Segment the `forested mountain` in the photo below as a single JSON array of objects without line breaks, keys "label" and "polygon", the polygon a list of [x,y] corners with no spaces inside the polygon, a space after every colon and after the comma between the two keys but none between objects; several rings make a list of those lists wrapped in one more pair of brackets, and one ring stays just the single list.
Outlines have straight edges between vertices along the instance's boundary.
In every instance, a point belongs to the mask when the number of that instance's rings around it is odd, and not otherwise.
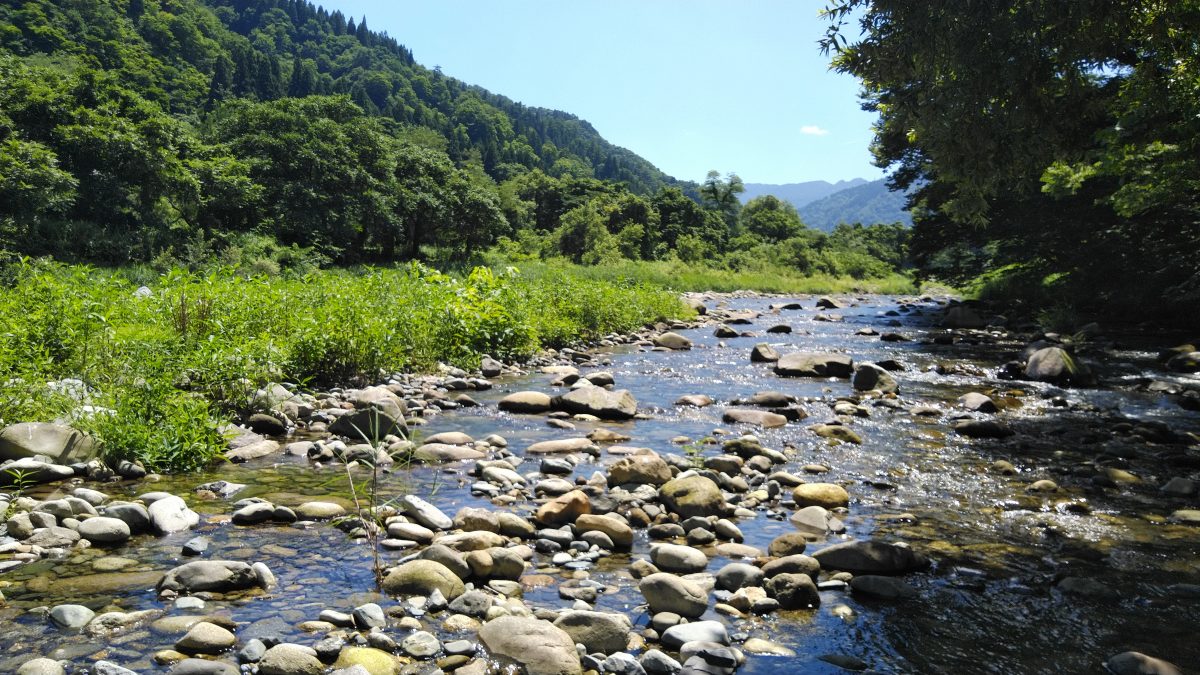
[{"label": "forested mountain", "polygon": [[824,231],[831,231],[840,223],[855,224],[900,223],[910,226],[912,222],[911,215],[905,210],[906,200],[905,193],[889,191],[884,178],[835,192],[798,208],[801,217],[807,226]]},{"label": "forested mountain", "polygon": [[856,178],[832,183],[823,180],[786,184],[771,184],[749,183],[745,185],[746,191],[740,196],[743,203],[760,196],[771,195],[788,202],[798,209],[803,207],[810,203],[840,191],[861,185],[867,182],[864,178]]}]

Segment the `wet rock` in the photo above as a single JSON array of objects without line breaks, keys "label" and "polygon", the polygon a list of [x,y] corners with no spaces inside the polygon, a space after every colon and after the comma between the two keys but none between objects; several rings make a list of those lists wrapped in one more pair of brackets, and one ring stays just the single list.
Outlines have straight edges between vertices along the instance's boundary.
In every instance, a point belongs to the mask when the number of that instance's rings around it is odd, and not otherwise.
[{"label": "wet rock", "polygon": [[855,593],[888,600],[902,600],[916,598],[918,594],[915,588],[897,578],[877,575],[856,575],[850,582],[850,587]]},{"label": "wet rock", "polygon": [[706,395],[698,395],[684,395],[675,401],[675,405],[680,406],[690,406],[700,408],[711,406],[714,402],[712,398]]},{"label": "wet rock", "polygon": [[767,343],[758,343],[752,349],[750,355],[750,361],[756,363],[774,363],[780,360],[781,354],[773,347]]},{"label": "wet rock", "polygon": [[946,328],[961,329],[976,329],[986,327],[987,322],[982,316],[969,306],[959,304],[950,306],[944,313],[942,318],[941,325]]},{"label": "wet rock", "polygon": [[176,642],[175,647],[178,651],[190,654],[218,654],[234,647],[237,641],[236,636],[228,630],[209,622],[201,621],[192,626],[184,636]]},{"label": "wet rock", "polygon": [[622,614],[587,611],[567,611],[558,617],[553,624],[568,634],[574,643],[583,644],[589,653],[611,654],[625,649],[632,626],[630,619]]},{"label": "wet rock", "polygon": [[1053,480],[1043,479],[1034,482],[1027,487],[1025,491],[1036,493],[1044,493],[1057,492],[1059,488]]},{"label": "wet rock", "polygon": [[929,566],[929,560],[909,547],[898,544],[867,540],[843,542],[815,552],[812,557],[818,561],[823,569],[839,570],[859,574],[901,574],[924,569]]},{"label": "wet rock", "polygon": [[241,507],[231,514],[231,520],[234,524],[241,525],[249,525],[265,523],[273,519],[275,512],[275,505],[268,502],[254,502]]},{"label": "wet rock", "polygon": [[439,509],[425,500],[413,495],[407,495],[400,499],[399,505],[402,511],[421,525],[432,530],[450,530],[453,526],[453,520]]},{"label": "wet rock", "polygon": [[78,462],[84,462],[91,458],[96,448],[91,438],[71,427],[58,424],[38,422],[25,422],[8,426],[0,431],[0,460],[42,457],[60,465],[67,465]]},{"label": "wet rock", "polygon": [[767,411],[741,408],[727,408],[722,415],[723,422],[731,424],[748,424],[768,428],[775,428],[785,426],[788,419],[783,415]]},{"label": "wet rock", "polygon": [[992,420],[965,419],[955,422],[953,429],[956,433],[973,438],[990,438],[997,439],[1012,436],[1015,432],[1002,423]]},{"label": "wet rock", "polygon": [[[807,546],[807,540],[802,532],[793,532],[781,535],[772,540],[768,547],[768,554],[773,557],[782,557],[803,554]],[[827,511],[821,507],[815,507],[820,509],[825,515],[829,515]],[[826,531],[822,531],[816,534],[824,535]]]},{"label": "wet rock", "polygon": [[877,390],[885,394],[899,392],[899,383],[887,370],[873,363],[861,363],[855,367],[851,381],[851,386],[858,391],[868,391]]},{"label": "wet rock", "polygon": [[192,528],[199,523],[199,515],[190,509],[181,497],[173,495],[168,495],[153,501],[147,509],[151,527],[159,534],[167,534]]},{"label": "wet rock", "polygon": [[48,658],[38,657],[24,662],[16,671],[16,675],[66,675],[66,671],[59,662]]},{"label": "wet rock", "polygon": [[1061,385],[1073,384],[1078,385],[1084,385],[1092,383],[1093,379],[1089,370],[1086,365],[1076,359],[1065,350],[1059,347],[1048,347],[1035,351],[1029,358],[1024,370],[1025,379],[1055,383]]},{"label": "wet rock", "polygon": [[707,568],[708,558],[704,553],[692,547],[674,544],[658,544],[651,548],[651,559],[654,565],[660,569],[668,572],[691,573],[700,572]]},{"label": "wet rock", "polygon": [[411,455],[413,460],[421,463],[434,464],[482,459],[487,456],[485,452],[473,447],[440,443],[425,443],[414,450]]},{"label": "wet rock", "polygon": [[418,659],[426,659],[431,658],[441,651],[442,646],[439,640],[432,634],[426,631],[417,631],[404,638],[400,644],[401,649],[408,655]]},{"label": "wet rock", "polygon": [[661,642],[666,648],[676,650],[690,642],[711,642],[723,645],[731,644],[725,627],[722,623],[715,621],[697,621],[673,626],[664,631],[661,637]]},{"label": "wet rock", "polygon": [[325,667],[317,657],[316,651],[309,647],[295,644],[283,643],[269,648],[258,663],[258,671],[260,675],[320,675],[325,672]]},{"label": "wet rock", "polygon": [[862,444],[863,440],[859,434],[849,427],[841,424],[818,424],[809,427],[817,436],[835,441],[856,444]]},{"label": "wet rock", "polygon": [[654,345],[660,347],[672,350],[689,350],[692,346],[692,341],[684,336],[672,332],[668,332],[655,336],[652,341]]},{"label": "wet rock", "polygon": [[775,367],[776,374],[787,377],[828,377],[849,378],[853,371],[853,360],[848,356],[841,354],[830,354],[807,352],[797,352],[784,355],[780,358]]},{"label": "wet rock", "polygon": [[810,609],[820,606],[820,596],[815,584],[810,576],[806,574],[788,573],[774,574],[765,582],[764,586],[771,597],[778,601],[781,609]]},{"label": "wet rock", "polygon": [[554,407],[572,414],[584,414],[593,415],[601,419],[622,420],[634,417],[637,411],[637,401],[628,390],[609,390],[599,386],[593,386],[576,389],[553,400]]},{"label": "wet rock", "polygon": [[971,392],[961,396],[957,400],[959,405],[968,410],[984,413],[994,413],[998,411],[998,408],[993,400],[989,397],[981,393]]},{"label": "wet rock", "polygon": [[1137,652],[1127,651],[1109,658],[1105,663],[1106,669],[1114,675],[1183,675],[1183,671],[1172,663]]},{"label": "wet rock", "polygon": [[504,616],[484,624],[478,635],[479,640],[493,657],[521,665],[528,675],[579,675],[582,671],[579,655],[569,634],[549,622],[528,617]]},{"label": "wet rock", "polygon": [[642,667],[648,675],[676,675],[682,671],[683,667],[680,663],[662,651],[655,649],[651,649],[644,653],[639,662]]},{"label": "wet rock", "polygon": [[95,612],[85,606],[72,604],[64,604],[53,607],[50,611],[50,617],[56,626],[66,629],[73,630],[83,629],[95,616]]},{"label": "wet rock", "polygon": [[632,547],[633,539],[633,530],[628,524],[616,518],[605,515],[597,515],[583,514],[578,517],[575,522],[576,529],[580,534],[592,531],[598,531],[604,533],[619,550],[628,550]]},{"label": "wet rock", "polygon": [[720,515],[724,509],[725,501],[719,487],[711,480],[698,474],[684,477],[678,477],[664,484],[660,490],[660,498],[665,506],[672,512],[684,517]]},{"label": "wet rock", "polygon": [[1200,509],[1180,509],[1173,512],[1170,519],[1180,524],[1195,525],[1200,525]]},{"label": "wet rock", "polygon": [[392,568],[385,577],[382,584],[384,591],[391,595],[416,595],[427,596],[435,590],[439,591],[446,599],[454,599],[466,591],[461,579],[449,568],[441,563],[430,560],[413,560]]},{"label": "wet rock", "polygon": [[797,486],[793,491],[793,498],[798,507],[818,506],[828,509],[847,506],[849,502],[849,496],[845,489],[838,485],[830,483],[808,483]]},{"label": "wet rock", "polygon": [[346,514],[346,510],[342,505],[332,502],[312,501],[300,504],[295,510],[297,515],[301,518],[307,520],[326,520],[339,517]]},{"label": "wet rock", "polygon": [[20,459],[7,461],[0,466],[0,486],[12,485],[15,476],[22,476],[25,481],[39,484],[74,478],[75,472],[71,467],[54,464],[44,457],[27,457]]},{"label": "wet rock", "polygon": [[1161,492],[1166,495],[1176,497],[1188,497],[1197,494],[1197,485],[1195,481],[1178,476],[1172,478],[1160,488]]},{"label": "wet rock", "polygon": [[364,442],[369,443],[381,440],[387,436],[407,437],[408,429],[402,408],[391,405],[372,403],[370,407],[362,408],[340,416],[328,427],[329,432],[349,439],[354,442]]},{"label": "wet rock", "polygon": [[573,522],[580,516],[589,513],[591,509],[590,500],[587,494],[580,490],[572,490],[553,499],[540,507],[536,514],[536,519],[540,522],[547,525],[558,525]]},{"label": "wet rock", "polygon": [[129,525],[122,520],[109,517],[95,517],[82,521],[79,526],[78,531],[82,537],[95,544],[110,545],[120,544],[128,540],[131,534]]},{"label": "wet rock", "polygon": [[697,583],[661,572],[644,577],[639,583],[639,590],[647,600],[651,613],[670,612],[686,618],[697,618],[704,613],[708,605],[708,595]]},{"label": "wet rock", "polygon": [[157,586],[158,591],[173,591],[181,593],[193,593],[205,591],[226,592],[254,588],[257,584],[257,577],[250,565],[244,562],[213,560],[190,562],[174,568],[166,573]]},{"label": "wet rock", "polygon": [[599,455],[599,448],[591,440],[585,437],[559,439],[537,442],[532,444],[526,448],[526,454],[550,454],[580,452]]},{"label": "wet rock", "polygon": [[142,533],[151,531],[151,523],[148,509],[141,504],[130,502],[113,502],[103,507],[100,511],[101,515],[122,520],[129,526],[131,533]]},{"label": "wet rock", "polygon": [[552,409],[552,400],[550,396],[542,392],[530,391],[522,391],[510,394],[501,399],[497,405],[500,410],[508,412],[528,414],[538,414],[548,412]]},{"label": "wet rock", "polygon": [[716,588],[732,592],[745,587],[761,586],[765,576],[761,569],[745,563],[730,563],[717,572],[715,579]]},{"label": "wet rock", "polygon": [[725,339],[726,338],[734,338],[739,337],[739,331],[728,324],[720,324],[713,332],[714,337]]},{"label": "wet rock", "polygon": [[91,668],[90,675],[139,675],[134,671],[128,669],[106,660],[101,660],[94,663]]},{"label": "wet rock", "polygon": [[623,457],[609,467],[609,482],[614,485],[637,484],[663,485],[671,479],[672,475],[670,467],[657,453],[645,452]]}]

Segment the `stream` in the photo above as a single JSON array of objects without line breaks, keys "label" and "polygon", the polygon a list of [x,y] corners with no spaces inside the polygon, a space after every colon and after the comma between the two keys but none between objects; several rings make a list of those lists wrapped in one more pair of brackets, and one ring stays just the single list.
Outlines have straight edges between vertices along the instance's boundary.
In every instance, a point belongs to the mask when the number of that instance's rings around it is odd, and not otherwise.
[{"label": "stream", "polygon": [[[1198,497],[1169,496],[1159,489],[1172,478],[1200,476],[1200,418],[1148,384],[1155,381],[1197,387],[1200,377],[1165,372],[1155,361],[1157,350],[1184,340],[1132,332],[1098,338],[1079,351],[1096,369],[1100,387],[1063,389],[1046,383],[998,379],[1002,364],[1019,356],[1028,336],[996,330],[957,331],[954,339],[937,326],[941,306],[931,301],[870,296],[844,300],[844,309],[816,310],[813,298],[736,297],[707,299],[708,307],[759,313],[737,329],[757,336],[716,338],[712,322],[671,329],[693,341],[691,350],[654,350],[641,343],[601,348],[580,372],[611,371],[617,387],[632,392],[645,419],[617,422],[572,421],[575,431],[549,427],[545,416],[498,412],[496,402],[515,391],[557,392],[554,375],[538,372],[494,378],[492,390],[469,392],[481,405],[431,416],[417,433],[463,432],[477,439],[499,433],[518,456],[533,442],[579,436],[601,427],[632,437],[624,443],[668,454],[715,456],[722,446],[701,440],[754,434],[765,447],[790,453],[785,470],[807,479],[841,484],[850,495],[844,533],[808,546],[807,554],[847,538],[904,542],[933,561],[929,569],[902,577],[918,592],[914,600],[877,600],[839,589],[821,590],[821,607],[734,618],[709,609],[703,618],[725,622],[734,638],[763,638],[792,651],[791,656],[748,654],[738,673],[846,673],[847,666],[876,673],[1096,673],[1107,658],[1130,649],[1168,660],[1187,670],[1200,663],[1200,528],[1171,518],[1175,510],[1197,508]],[[182,563],[181,546],[200,534],[210,539],[208,558],[266,563],[279,581],[272,592],[209,599],[203,612],[232,618],[239,642],[258,637],[310,644],[322,638],[298,627],[330,608],[348,612],[365,601],[391,608],[398,601],[375,591],[371,545],[325,523],[236,526],[229,521],[232,502],[254,496],[291,507],[314,498],[354,506],[343,465],[278,454],[197,474],[161,477],[157,482],[81,483],[115,498],[132,499],[151,490],[181,495],[202,518],[197,528],[164,536],[136,535],[124,546],[87,548],[13,567],[0,575],[7,604],[0,609],[0,672],[12,672],[32,654],[70,662],[79,673],[101,658],[140,673],[169,672],[151,657],[177,640],[152,621],[107,635],[62,631],[37,609],[71,601],[99,611],[166,610],[168,616],[187,613],[158,598],[154,585],[162,572]],[[633,551],[605,556],[584,573],[555,568],[539,553],[525,573],[551,581],[525,584],[524,602],[531,607],[570,607],[556,592],[560,581],[585,576],[612,588],[594,603],[595,610],[626,614],[639,633],[651,620],[629,563],[649,556],[647,530],[635,528]],[[762,341],[781,352],[845,352],[857,362],[897,361],[898,397],[861,398],[844,378],[779,378],[768,363],[750,363],[749,351]],[[538,505],[529,499],[500,507],[473,489],[470,462],[394,468],[380,475],[381,499],[417,494],[451,515],[464,506],[511,510],[525,517]],[[722,423],[722,413],[733,401],[767,389],[795,397],[809,417],[772,430]],[[755,517],[736,520],[747,545],[766,551],[773,538],[796,530],[786,518],[794,509],[759,506]],[[849,425],[864,442],[833,444],[808,428],[834,419],[833,403],[854,398],[857,406]],[[969,438],[952,431],[956,415],[1000,420],[1017,433],[1002,439]],[[994,415],[968,412],[955,402],[967,392],[986,392],[1002,409]],[[247,486],[229,499],[200,499],[194,487],[217,479]],[[584,457],[568,479],[588,479],[619,458],[604,450],[598,458]],[[675,405],[678,398],[707,394],[716,404],[702,408]],[[51,483],[32,492],[39,500],[59,496],[72,487]],[[1028,486],[1045,478],[1059,485],[1054,492],[1030,492]],[[467,637],[441,631],[441,618],[425,626],[445,641]],[[390,565],[413,552],[383,550],[381,559]],[[713,574],[732,560],[711,554],[707,571]],[[537,471],[539,457],[515,467],[523,476]],[[823,465],[829,472],[805,477],[805,465]],[[427,661],[412,663],[412,673],[434,670]],[[771,310],[794,299],[803,310]],[[792,333],[766,333],[780,323],[792,327]],[[878,333],[895,333],[905,341],[882,341]],[[813,320],[818,315],[840,314],[841,320]],[[1063,584],[1080,577],[1098,584]],[[355,470],[360,485],[369,474]]]}]

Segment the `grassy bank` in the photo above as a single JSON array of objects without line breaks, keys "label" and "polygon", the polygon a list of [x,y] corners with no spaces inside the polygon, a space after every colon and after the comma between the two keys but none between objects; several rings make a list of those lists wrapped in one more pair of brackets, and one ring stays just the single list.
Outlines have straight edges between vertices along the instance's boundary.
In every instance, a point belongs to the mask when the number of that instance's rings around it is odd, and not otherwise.
[{"label": "grassy bank", "polygon": [[271,380],[312,387],[376,382],[384,372],[427,370],[441,361],[472,368],[483,354],[518,359],[545,348],[632,330],[655,320],[683,317],[688,311],[673,294],[647,284],[590,277],[576,269],[540,269],[536,275],[478,269],[464,276],[448,276],[418,265],[393,269],[320,271],[294,278],[248,278],[220,269],[202,275],[178,271],[151,277],[139,270],[109,271],[44,262],[19,262],[3,267],[0,323],[0,424],[67,419],[101,439],[107,459],[136,458],[159,470],[193,469],[215,458],[223,444],[217,427],[253,408],[253,392]]},{"label": "grassy bank", "polygon": [[910,277],[899,274],[870,279],[859,279],[821,275],[803,276],[783,267],[765,266],[764,270],[736,271],[674,261],[625,261],[601,266],[580,266],[535,262],[520,262],[523,273],[536,277],[543,274],[557,274],[569,269],[571,274],[590,279],[631,281],[676,291],[705,291],[728,292],[744,290],[783,294],[864,293],[903,294],[916,292],[917,288]]}]

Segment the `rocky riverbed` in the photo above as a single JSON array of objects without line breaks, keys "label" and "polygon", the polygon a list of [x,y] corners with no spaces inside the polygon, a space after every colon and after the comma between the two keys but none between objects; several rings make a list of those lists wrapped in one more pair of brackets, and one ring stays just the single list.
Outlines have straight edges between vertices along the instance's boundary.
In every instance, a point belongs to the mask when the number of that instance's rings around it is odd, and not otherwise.
[{"label": "rocky riverbed", "polygon": [[1090,325],[1072,337],[1038,334],[983,309],[927,298],[767,298],[748,295],[688,298],[706,313],[698,320],[604,340],[590,349],[549,354],[520,368],[485,360],[482,372],[393,377],[377,386],[307,394],[278,384],[259,393],[262,411],[231,432],[229,462],[201,475],[154,476],[131,464],[109,467],[88,459],[88,441],[68,428],[45,424],[16,425],[0,432],[0,454],[26,457],[11,465],[0,551],[0,671],[23,673],[486,673],[518,664],[531,673],[939,672],[1177,673],[1199,662],[1200,480],[1200,354],[1180,336],[1112,332]]}]

